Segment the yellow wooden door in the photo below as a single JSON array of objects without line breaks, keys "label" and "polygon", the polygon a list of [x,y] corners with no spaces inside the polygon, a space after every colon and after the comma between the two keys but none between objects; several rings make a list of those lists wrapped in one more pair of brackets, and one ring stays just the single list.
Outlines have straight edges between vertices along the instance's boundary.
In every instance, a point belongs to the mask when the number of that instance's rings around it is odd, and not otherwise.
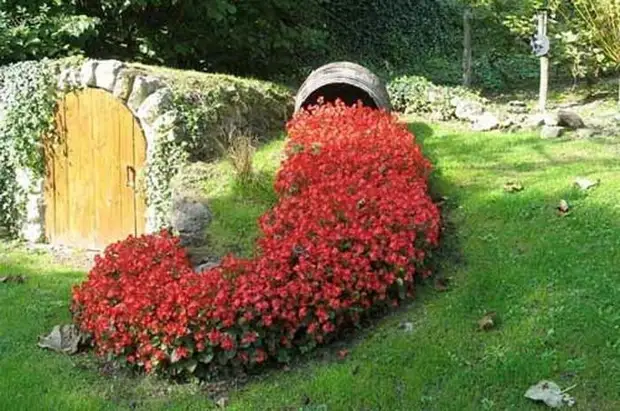
[{"label": "yellow wooden door", "polygon": [[59,103],[56,118],[56,136],[46,139],[45,149],[46,165],[46,236],[51,243],[87,248],[101,249],[110,243],[124,238],[131,234],[138,235],[144,232],[146,206],[144,197],[136,187],[135,179],[144,166],[146,154],[145,138],[137,121],[126,107],[107,92],[97,89],[87,89],[66,95]]}]

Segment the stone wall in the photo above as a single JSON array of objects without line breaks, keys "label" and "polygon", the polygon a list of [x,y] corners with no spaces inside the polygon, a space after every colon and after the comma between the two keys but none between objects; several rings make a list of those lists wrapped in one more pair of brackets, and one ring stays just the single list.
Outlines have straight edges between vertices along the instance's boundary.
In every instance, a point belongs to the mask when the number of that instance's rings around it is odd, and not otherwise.
[{"label": "stone wall", "polygon": [[45,223],[44,219],[45,213],[44,189],[43,188],[44,182],[42,178],[37,178],[31,170],[27,169],[19,169],[17,172],[17,182],[25,198],[21,199],[21,203],[25,203],[25,214],[23,223],[21,228],[20,233],[25,240],[31,242],[39,242],[43,240]]}]

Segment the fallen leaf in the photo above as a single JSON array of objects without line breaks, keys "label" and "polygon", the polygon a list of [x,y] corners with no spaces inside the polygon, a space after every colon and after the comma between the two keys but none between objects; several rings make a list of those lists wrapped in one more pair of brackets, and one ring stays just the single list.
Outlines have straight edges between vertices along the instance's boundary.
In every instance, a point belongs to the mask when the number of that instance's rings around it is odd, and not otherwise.
[{"label": "fallen leaf", "polygon": [[565,392],[575,387],[573,386],[563,390],[554,382],[547,380],[541,380],[535,385],[529,387],[525,394],[525,397],[537,401],[543,401],[548,406],[552,408],[559,408],[565,405],[572,407],[575,403],[575,399]]},{"label": "fallen leaf", "polygon": [[9,276],[4,276],[0,277],[0,283],[15,283],[20,284],[25,282],[26,278],[25,276],[21,275],[7,275]]},{"label": "fallen leaf", "polygon": [[437,206],[442,207],[449,199],[450,198],[446,196],[442,196],[435,200],[435,202]]},{"label": "fallen leaf", "polygon": [[493,328],[497,325],[497,316],[496,312],[487,312],[478,322],[479,330],[489,330]]},{"label": "fallen leaf", "polygon": [[583,177],[579,177],[575,179],[575,185],[577,185],[581,190],[585,191],[593,187],[597,186],[600,182],[600,180],[593,181],[587,178]]},{"label": "fallen leaf", "polygon": [[564,216],[570,213],[570,207],[567,201],[563,199],[562,199],[559,204],[557,208],[558,212],[560,216]]},{"label": "fallen leaf", "polygon": [[221,408],[225,408],[228,404],[229,400],[228,397],[220,397],[216,402],[217,407]]},{"label": "fallen leaf", "polygon": [[435,290],[442,292],[448,291],[449,289],[447,280],[443,278],[436,278],[434,282],[434,286]]},{"label": "fallen leaf", "polygon": [[341,360],[346,358],[348,355],[348,351],[347,349],[343,349],[338,352],[338,356]]},{"label": "fallen leaf", "polygon": [[399,326],[399,328],[404,329],[405,332],[412,332],[414,327],[413,328],[413,323],[408,321],[404,321],[406,322],[402,322]]},{"label": "fallen leaf", "polygon": [[505,184],[504,185],[504,190],[507,192],[512,193],[519,192],[523,190],[523,186],[520,182],[514,181],[510,181]]},{"label": "fallen leaf", "polygon": [[72,325],[56,325],[48,335],[39,337],[39,341],[37,345],[42,348],[50,349],[54,351],[70,355],[77,353],[79,350],[80,345],[85,344],[88,340],[87,336],[79,331],[75,325],[71,324]]}]

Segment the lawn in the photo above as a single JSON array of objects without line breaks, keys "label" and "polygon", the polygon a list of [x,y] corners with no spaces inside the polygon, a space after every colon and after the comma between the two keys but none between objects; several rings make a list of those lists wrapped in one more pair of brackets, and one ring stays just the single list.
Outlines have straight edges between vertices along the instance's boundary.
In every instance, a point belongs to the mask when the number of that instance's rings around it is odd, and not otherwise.
[{"label": "lawn", "polygon": [[[620,148],[620,140],[542,140],[532,134],[471,133],[412,121],[411,127],[436,167],[435,188],[447,197],[449,211],[448,245],[438,268],[450,280],[448,292],[438,292],[428,285],[420,287],[416,301],[346,343],[350,354],[343,360],[336,360],[325,349],[288,371],[271,371],[230,394],[230,410],[537,410],[546,408],[522,397],[527,387],[542,379],[551,379],[568,388],[577,401],[576,410],[620,410]],[[26,284],[0,284],[0,410],[41,409],[64,410],[109,409],[206,409],[213,405],[197,384],[175,385],[154,379],[97,370],[91,356],[64,357],[36,348],[36,337],[58,323],[68,321],[68,289],[85,274],[51,264],[47,255],[24,252],[19,246],[0,245],[0,274],[17,273],[28,275]],[[269,187],[283,141],[277,141],[259,150],[256,167],[259,177],[249,187],[236,184],[227,165],[216,165],[218,182],[205,188],[210,192],[215,221],[210,230],[213,245],[219,252],[236,251],[249,255],[256,230],[254,219],[274,201]],[[477,322],[488,310],[497,312],[501,323],[490,331],[477,331]],[[572,186],[577,176],[600,179],[600,185],[584,193]],[[513,180],[521,182],[524,191],[510,194],[503,190],[504,183]],[[562,198],[572,206],[569,215],[559,216],[556,207]],[[410,321],[413,330],[406,331],[398,325]]]}]

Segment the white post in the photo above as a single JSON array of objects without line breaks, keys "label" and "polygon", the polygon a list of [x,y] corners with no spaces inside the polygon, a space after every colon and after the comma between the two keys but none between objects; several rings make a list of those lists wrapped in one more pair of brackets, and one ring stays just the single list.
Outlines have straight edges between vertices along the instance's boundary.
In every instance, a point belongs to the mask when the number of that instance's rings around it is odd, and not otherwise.
[{"label": "white post", "polygon": [[[539,109],[543,114],[546,110],[546,104],[548,89],[549,67],[549,57],[546,55],[540,57],[540,77],[539,100]],[[538,15],[538,38],[540,39],[547,35],[547,10],[541,10]]]}]

